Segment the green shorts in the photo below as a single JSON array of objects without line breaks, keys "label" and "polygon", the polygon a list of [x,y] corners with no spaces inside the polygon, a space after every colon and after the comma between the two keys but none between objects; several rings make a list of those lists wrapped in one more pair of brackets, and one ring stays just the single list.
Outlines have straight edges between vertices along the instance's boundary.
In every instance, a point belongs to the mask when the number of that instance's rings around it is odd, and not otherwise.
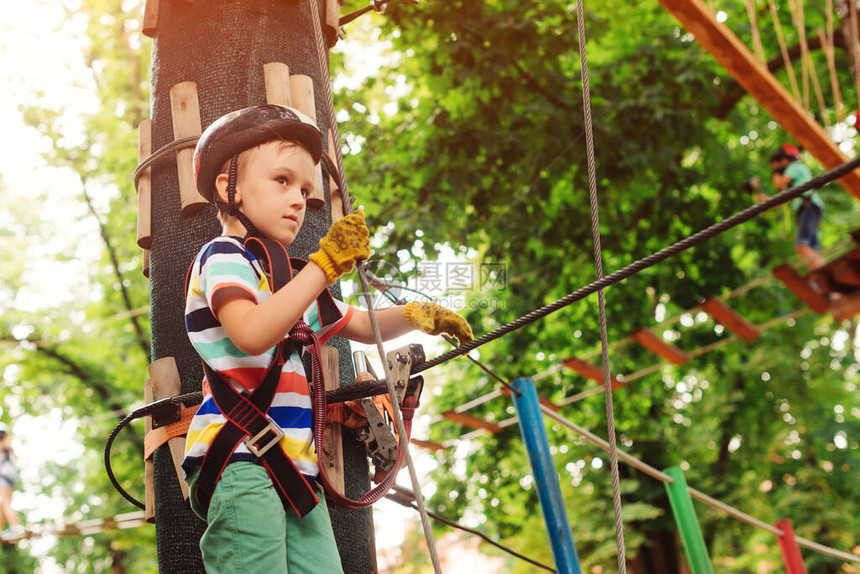
[{"label": "green shorts", "polygon": [[[319,504],[302,519],[293,509],[285,509],[264,468],[256,463],[239,461],[228,465],[219,480],[211,501],[208,516],[204,516],[196,504],[192,502],[192,510],[209,523],[199,544],[207,574],[258,574],[343,573],[324,496],[318,491]],[[189,474],[186,480],[192,492],[197,479],[199,468]]]}]

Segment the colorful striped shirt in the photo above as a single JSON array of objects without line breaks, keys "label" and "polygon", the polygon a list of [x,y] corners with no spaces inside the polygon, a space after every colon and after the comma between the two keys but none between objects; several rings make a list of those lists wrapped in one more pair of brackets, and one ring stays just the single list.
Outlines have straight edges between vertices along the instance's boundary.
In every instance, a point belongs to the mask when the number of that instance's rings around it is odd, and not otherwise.
[{"label": "colorful striped shirt", "polygon": [[[239,288],[249,293],[259,305],[271,295],[271,290],[258,260],[246,249],[237,237],[221,236],[206,244],[197,255],[191,271],[186,299],[185,317],[186,329],[193,347],[206,363],[239,392],[254,390],[261,382],[273,358],[274,347],[257,356],[247,355],[235,346],[212,311],[211,302],[216,291],[228,287]],[[312,407],[308,384],[299,351],[294,351],[283,365],[269,415],[285,433],[279,445],[303,475],[312,479],[318,475],[317,457],[313,446]],[[189,426],[183,468],[188,471],[201,464],[213,439],[227,421],[212,398],[208,382],[203,379],[203,400]],[[342,318],[327,327],[321,327],[316,300],[304,314],[304,319],[322,343],[340,330],[352,317],[353,307],[336,300]],[[244,443],[240,443],[230,460],[257,460]]]}]

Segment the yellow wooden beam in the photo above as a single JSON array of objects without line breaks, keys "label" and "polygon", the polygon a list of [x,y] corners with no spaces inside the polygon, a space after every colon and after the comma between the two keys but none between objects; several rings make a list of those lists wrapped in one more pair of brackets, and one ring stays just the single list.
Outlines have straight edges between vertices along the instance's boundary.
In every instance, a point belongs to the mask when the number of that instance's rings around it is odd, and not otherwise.
[{"label": "yellow wooden beam", "polygon": [[[760,64],[746,46],[724,25],[717,22],[713,13],[699,0],[659,0],[662,6],[678,20],[696,39],[735,79],[739,84],[763,106],[784,129],[788,132],[827,169],[832,169],[849,160],[830,139],[820,125],[793,99],[789,93],[765,67]],[[860,174],[856,170],[838,180],[848,192],[860,200]]]}]

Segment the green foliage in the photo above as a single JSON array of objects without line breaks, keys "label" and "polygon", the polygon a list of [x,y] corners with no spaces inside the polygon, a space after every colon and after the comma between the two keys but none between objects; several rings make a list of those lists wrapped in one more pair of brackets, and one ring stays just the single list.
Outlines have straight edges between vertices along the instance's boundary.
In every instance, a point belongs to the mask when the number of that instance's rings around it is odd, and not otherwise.
[{"label": "green foliage", "polygon": [[[391,42],[392,59],[358,89],[336,93],[336,106],[349,112],[343,127],[351,192],[366,206],[371,225],[394,224],[377,256],[411,265],[450,249],[505,266],[506,282],[496,289],[469,294],[471,302],[502,301],[492,308],[469,307],[468,318],[479,336],[594,280],[581,79],[574,4],[551,0],[539,3],[457,0],[444,3],[393,3],[367,42]],[[73,16],[86,22],[85,60],[99,105],[83,119],[83,141],[67,137],[71,111],[38,102],[21,110],[29,124],[51,142],[50,165],[73,173],[80,186],[79,219],[90,224],[88,235],[69,239],[52,253],[58,266],[71,264],[92,244],[104,255],[81,274],[68,301],[35,309],[21,304],[33,284],[27,264],[55,232],[40,215],[42,202],[6,201],[0,214],[2,385],[3,417],[54,412],[79,420],[84,454],[70,464],[50,464],[34,489],[64,501],[71,521],[129,511],[102,471],[101,450],[120,409],[139,401],[149,355],[147,291],[134,238],[135,128],[148,109],[148,42],[141,36],[137,2],[83,0]],[[658,468],[682,464],[691,485],[768,522],[789,516],[798,535],[848,550],[860,528],[856,396],[858,383],[856,324],[807,315],[765,332],[755,343],[729,343],[682,366],[663,366],[614,393],[618,445]],[[603,260],[608,274],[751,204],[741,185],[755,174],[767,180],[769,151],[790,138],[655,2],[608,1],[587,6],[588,52]],[[613,373],[633,373],[658,362],[644,350],[622,342],[631,331],[694,308],[705,295],[726,295],[792,257],[793,220],[783,207],[615,285],[605,292]],[[527,458],[515,424],[458,448],[437,452],[433,509],[450,518],[481,516],[486,533],[541,563],[552,561]],[[608,457],[557,424],[547,428],[583,568],[590,572],[614,570],[616,564]],[[480,359],[505,378],[535,374],[570,356],[596,358],[600,340],[596,297],[590,297],[480,349]],[[621,464],[627,556],[636,573],[677,572],[681,553],[663,485]],[[145,528],[58,541],[51,556],[69,572],[155,572],[154,530]],[[772,536],[696,503],[700,520],[718,571],[756,572],[763,561],[777,569],[781,559]],[[426,410],[441,413],[495,388],[496,382],[463,359],[426,375],[447,382]],[[729,302],[758,325],[799,309],[796,298],[772,281]],[[822,191],[828,207],[821,237],[826,248],[840,244],[857,220],[858,203],[835,184]],[[111,460],[120,482],[141,498],[140,427],[119,438]],[[711,319],[693,320],[690,325],[666,324],[687,351],[727,340]],[[597,395],[565,407],[562,415],[602,436],[606,410]],[[565,370],[539,380],[541,396],[558,402],[593,385]],[[472,413],[497,423],[516,415],[510,400],[498,399],[482,405]],[[402,552],[405,573],[426,567],[416,530]],[[726,7],[727,23],[744,41],[751,35],[742,4]],[[857,101],[846,55],[836,50],[844,101]],[[431,428],[431,440],[445,441],[465,432],[459,425],[442,421]],[[809,572],[836,572],[838,562],[805,551]],[[824,25],[823,7],[806,6],[809,29]],[[773,30],[761,24],[766,54],[778,54]],[[797,41],[784,6],[779,7],[790,45]],[[534,567],[508,558],[508,572],[532,572]],[[338,68],[361,56],[347,53],[332,58]],[[817,71],[827,69],[817,49],[812,57]],[[821,76],[825,100],[833,102],[829,83]],[[16,558],[32,563],[23,544]]]},{"label": "green foliage", "polygon": [[[581,287],[594,279],[581,83],[574,4],[559,2],[529,4],[495,1],[393,6],[376,40],[392,42],[393,60],[356,90],[339,94],[350,113],[344,129],[351,191],[366,207],[372,225],[395,224],[379,254],[390,257],[434,258],[448,246],[469,246],[479,261],[504,263],[508,280],[504,291],[472,293],[472,299],[502,298],[499,308],[467,311],[478,336]],[[856,443],[849,439],[859,413],[847,414],[857,387],[855,323],[805,316],[769,330],[754,344],[727,344],[680,367],[666,366],[615,393],[615,419],[620,445],[659,469],[684,463],[690,484],[767,521],[788,517],[812,537],[850,550],[849,533],[856,532]],[[754,100],[737,93],[737,85],[657,3],[609,1],[586,7],[589,66],[603,258],[608,274],[752,204],[741,185],[755,174],[769,180],[767,157],[780,143],[791,139]],[[635,328],[655,326],[655,313],[671,318],[696,307],[703,297],[726,295],[793,257],[794,222],[787,208],[781,207],[612,287],[605,293],[610,342],[621,342]],[[459,448],[435,453],[437,490],[430,505],[446,516],[486,516],[485,529],[527,554],[549,558],[527,460],[515,425]],[[615,569],[611,497],[607,458],[552,424],[550,434],[580,556],[585,568]],[[593,296],[479,349],[481,361],[507,379],[540,372],[570,355],[600,361],[597,301]],[[674,572],[681,554],[663,486],[621,465],[627,554],[634,572]],[[697,508],[715,561],[734,572],[754,572],[761,561],[780,564],[774,538],[701,505]],[[427,375],[449,381],[430,407],[439,414],[494,389],[494,380],[461,360]],[[802,308],[794,296],[773,281],[729,301],[745,317],[759,325]],[[857,202],[834,183],[822,192],[828,205],[821,237],[826,248],[844,243],[857,218]],[[687,351],[724,341],[729,335],[708,319],[686,326],[667,324]],[[580,425],[605,436],[605,409],[596,396],[566,407],[562,414]],[[556,402],[593,385],[566,370],[538,382],[541,395]],[[658,362],[652,355],[629,343],[612,348],[612,372],[632,373]],[[515,415],[511,402],[496,399],[469,412],[496,423]],[[742,3],[727,11],[727,23],[742,39],[751,37]],[[430,438],[442,442],[466,432],[463,427],[445,420],[433,425]],[[836,572],[839,562],[807,553],[809,572]],[[808,26],[823,25],[823,7],[807,6]],[[768,55],[779,55],[773,30],[762,35]],[[839,73],[846,99],[854,82],[844,66]],[[827,70],[820,52],[813,57],[818,71]],[[790,44],[798,39],[783,21]]]},{"label": "green foliage", "polygon": [[[108,0],[84,0],[63,26],[76,27],[86,23],[81,66],[91,72],[82,82],[89,86],[98,103],[93,112],[81,116],[73,101],[62,107],[48,107],[35,93],[21,110],[25,121],[52,143],[45,157],[63,180],[77,182],[80,192],[76,213],[83,235],[65,230],[58,243],[58,230],[40,216],[46,211],[63,209],[57,196],[34,197],[28,202],[15,200],[5,203],[2,217],[8,220],[0,236],[3,247],[3,316],[0,333],[4,351],[0,363],[4,383],[0,395],[5,420],[59,412],[80,424],[75,436],[67,437],[82,443],[84,454],[68,464],[47,463],[37,483],[21,485],[27,492],[62,502],[64,523],[107,517],[136,510],[113,489],[104,470],[103,452],[106,438],[126,410],[142,400],[142,386],[149,361],[148,286],[141,273],[141,253],[135,244],[136,198],[130,176],[137,162],[137,126],[148,108],[149,55],[135,15],[142,11],[141,4]],[[65,572],[156,572],[154,532],[150,526],[141,528],[59,540],[49,553]],[[121,484],[138,498],[143,498],[142,425],[136,425],[118,437],[112,455],[113,468]],[[70,291],[67,300],[31,302],[42,281],[68,281]],[[50,275],[40,271],[49,257],[54,258]],[[74,125],[82,125],[80,138],[69,132]],[[26,556],[26,541],[18,554]],[[89,257],[89,267],[80,264]]]}]

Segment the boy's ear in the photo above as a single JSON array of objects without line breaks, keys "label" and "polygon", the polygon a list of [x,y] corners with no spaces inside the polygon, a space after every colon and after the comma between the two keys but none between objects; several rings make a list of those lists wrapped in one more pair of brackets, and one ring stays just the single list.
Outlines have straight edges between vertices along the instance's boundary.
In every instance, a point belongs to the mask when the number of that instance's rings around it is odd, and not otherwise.
[{"label": "boy's ear", "polygon": [[[229,204],[227,190],[229,178],[227,173],[220,173],[215,180],[216,191],[220,200],[225,204]],[[238,184],[234,196],[234,204],[238,206],[241,202]]]}]

